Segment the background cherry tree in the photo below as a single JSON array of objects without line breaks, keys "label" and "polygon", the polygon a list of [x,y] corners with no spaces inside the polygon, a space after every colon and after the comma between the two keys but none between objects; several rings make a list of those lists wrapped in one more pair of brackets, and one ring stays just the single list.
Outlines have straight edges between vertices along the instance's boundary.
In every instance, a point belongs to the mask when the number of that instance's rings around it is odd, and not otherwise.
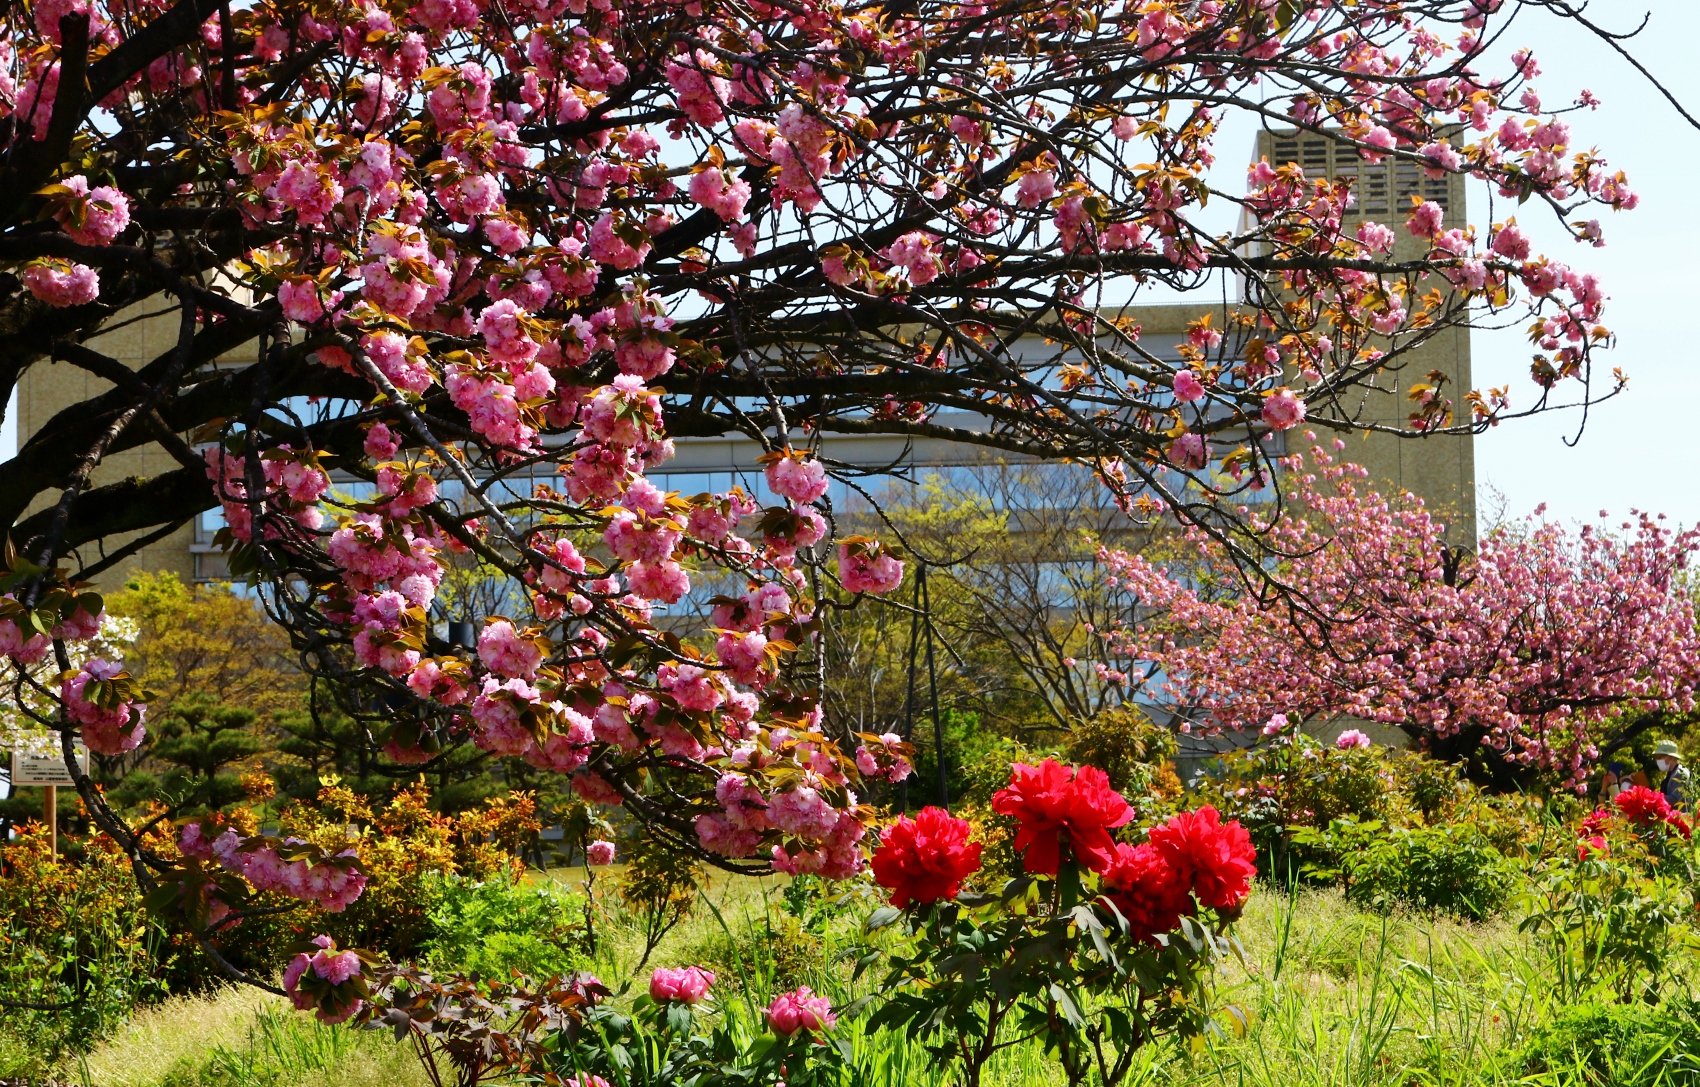
[{"label": "background cherry tree", "polygon": [[[856,742],[821,720],[816,639],[827,593],[889,593],[904,576],[896,541],[843,534],[825,497],[829,477],[860,473],[819,453],[831,433],[935,438],[1091,465],[1137,517],[1173,509],[1251,562],[1268,550],[1267,528],[1217,518],[1215,498],[1268,483],[1267,434],[1300,425],[1362,430],[1353,405],[1429,340],[1478,319],[1530,321],[1539,354],[1525,411],[1592,394],[1594,351],[1607,340],[1599,282],[1531,248],[1543,207],[1552,240],[1598,241],[1598,215],[1636,203],[1621,171],[1571,143],[1563,115],[1535,94],[1536,57],[1489,65],[1487,48],[1522,10],[1569,11],[1537,0],[1383,0],[1351,6],[1247,0],[1045,3],[483,0],[334,4],[316,0],[42,0],[7,7],[0,81],[0,403],[27,370],[51,361],[84,369],[112,387],[50,420],[0,470],[0,516],[12,538],[0,646],[18,663],[53,654],[61,680],[15,668],[13,687],[60,703],[40,723],[106,752],[140,742],[147,698],[116,660],[72,661],[68,646],[96,630],[103,603],[81,583],[206,509],[222,505],[233,571],[252,578],[305,661],[392,760],[416,765],[463,741],[567,775],[586,800],[623,806],[662,839],[733,869],[852,874],[863,862]],[[1216,127],[1231,112],[1315,133],[1369,162],[1403,159],[1435,177],[1464,172],[1521,204],[1521,220],[1446,230],[1437,204],[1347,230],[1350,183],[1258,162],[1241,191],[1210,191]],[[350,858],[204,828],[173,857],[151,852],[80,777],[81,799],[148,881],[200,895],[186,916],[231,918],[232,877],[318,901],[348,894]],[[646,480],[681,436],[733,433],[761,442],[774,507],[741,494],[666,495]],[[1243,305],[1190,331],[1180,363],[1164,361],[1120,308],[1147,285],[1216,290],[1231,275]],[[446,565],[464,558],[506,580],[517,606],[482,618],[474,649],[436,639],[431,608]],[[141,302],[177,322],[174,347],[134,371],[88,344]],[[1433,389],[1402,433],[1474,429],[1515,415],[1507,394]],[[694,576],[740,584],[698,632],[657,624],[654,608],[684,599]],[[174,471],[95,486],[95,467],[121,452],[156,443],[177,460]],[[901,776],[903,750],[869,737],[860,772]],[[1207,199],[1239,204],[1244,227],[1223,235],[1198,225]],[[330,468],[371,486],[359,500],[331,489]],[[506,479],[552,479],[516,497]],[[250,343],[254,362],[217,364]]]},{"label": "background cherry tree", "polygon": [[1194,531],[1196,554],[1166,568],[1136,553],[1101,550],[1112,584],[1136,598],[1135,612],[1100,633],[1120,667],[1101,666],[1111,679],[1198,712],[1212,730],[1275,730],[1345,715],[1398,727],[1431,753],[1450,760],[1475,760],[1476,769],[1508,781],[1530,770],[1556,771],[1580,785],[1602,745],[1617,746],[1630,736],[1603,727],[1631,710],[1691,710],[1700,676],[1700,646],[1688,572],[1700,530],[1675,531],[1650,514],[1569,530],[1536,517],[1492,529],[1474,556],[1446,544],[1444,523],[1410,495],[1390,499],[1366,487],[1364,469],[1319,450],[1287,461],[1290,507],[1267,528],[1287,560],[1279,575],[1291,594],[1275,602],[1235,590],[1211,541]]}]

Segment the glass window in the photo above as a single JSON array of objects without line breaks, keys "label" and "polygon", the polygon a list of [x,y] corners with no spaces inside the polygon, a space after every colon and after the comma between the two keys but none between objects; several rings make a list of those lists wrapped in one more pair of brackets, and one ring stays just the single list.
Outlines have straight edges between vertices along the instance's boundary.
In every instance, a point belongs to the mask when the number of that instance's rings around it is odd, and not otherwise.
[{"label": "glass window", "polygon": [[651,481],[664,492],[678,491],[682,496],[688,497],[714,491],[713,473],[700,472],[668,473],[654,476]]}]

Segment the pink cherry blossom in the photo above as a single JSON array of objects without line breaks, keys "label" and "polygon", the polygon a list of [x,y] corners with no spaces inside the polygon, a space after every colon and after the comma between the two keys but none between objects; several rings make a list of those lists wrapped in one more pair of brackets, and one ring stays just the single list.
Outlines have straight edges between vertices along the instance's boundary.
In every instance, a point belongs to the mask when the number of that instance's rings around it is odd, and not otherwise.
[{"label": "pink cherry blossom", "polygon": [[35,262],[26,267],[21,278],[25,286],[33,296],[50,306],[63,307],[82,305],[95,301],[100,295],[100,280],[94,269],[81,264],[51,260]]},{"label": "pink cherry blossom", "polygon": [[1444,212],[1440,205],[1432,201],[1425,201],[1414,210],[1407,221],[1407,227],[1411,234],[1418,237],[1434,238],[1441,234]]},{"label": "pink cherry blossom", "polygon": [[811,503],[821,498],[829,488],[825,465],[817,460],[786,455],[769,462],[765,469],[765,476],[769,487],[777,494],[800,504]]},{"label": "pink cherry blossom", "polygon": [[1018,184],[1017,195],[1017,203],[1024,208],[1037,208],[1051,200],[1056,193],[1055,174],[1049,171],[1034,171],[1024,174]]},{"label": "pink cherry blossom", "polygon": [[709,168],[694,175],[689,187],[690,198],[701,206],[707,208],[727,222],[735,222],[743,217],[745,206],[751,195],[751,186],[743,180],[728,180],[724,172],[717,168]]},{"label": "pink cherry blossom", "polygon": [[1306,416],[1306,404],[1288,388],[1282,386],[1265,399],[1261,414],[1261,419],[1274,430],[1287,430],[1303,422]]},{"label": "pink cherry blossom", "polygon": [[1206,391],[1203,385],[1191,370],[1182,370],[1177,372],[1173,380],[1173,390],[1177,400],[1184,403],[1191,403],[1199,401],[1205,397]]},{"label": "pink cherry blossom", "polygon": [[1388,252],[1392,250],[1396,240],[1395,232],[1389,227],[1370,221],[1366,221],[1360,225],[1356,233],[1357,241],[1373,252]]},{"label": "pink cherry blossom", "polygon": [[1210,459],[1209,447],[1204,435],[1196,432],[1188,432],[1178,436],[1169,446],[1168,456],[1171,463],[1180,468],[1193,471],[1201,470],[1208,466]]},{"label": "pink cherry blossom", "polygon": [[[1387,498],[1363,488],[1364,470],[1313,450],[1314,476],[1299,457],[1288,458],[1289,500],[1305,513],[1283,518],[1269,529],[1283,552],[1297,556],[1285,575],[1321,615],[1352,615],[1352,622],[1333,627],[1328,647],[1308,642],[1310,621],[1261,609],[1253,599],[1209,600],[1141,556],[1107,550],[1099,553],[1117,587],[1140,600],[1150,619],[1114,627],[1103,635],[1118,655],[1157,664],[1170,698],[1201,707],[1219,727],[1257,729],[1278,714],[1300,720],[1346,715],[1389,725],[1438,745],[1470,741],[1511,764],[1572,769],[1591,759],[1590,728],[1627,707],[1691,706],[1700,669],[1700,638],[1687,597],[1672,590],[1700,543],[1700,530],[1677,534],[1643,513],[1613,532],[1586,525],[1577,533],[1534,519],[1486,535],[1467,570],[1449,575],[1446,526],[1414,497]],[[1207,544],[1195,534],[1198,561],[1209,563]]]},{"label": "pink cherry blossom", "polygon": [[122,665],[94,657],[86,661],[78,672],[63,682],[60,693],[67,717],[82,728],[84,742],[91,751],[103,754],[119,754],[138,748],[143,738],[146,706],[128,701],[118,701],[109,705],[84,697],[89,683],[109,683],[119,679],[123,673]]},{"label": "pink cherry blossom", "polygon": [[856,593],[884,594],[894,590],[901,584],[904,564],[884,549],[846,544],[840,547],[840,580],[846,591]]},{"label": "pink cherry blossom", "polygon": [[24,665],[35,664],[44,659],[51,646],[51,640],[44,634],[32,633],[25,637],[23,630],[10,618],[0,618],[0,655]]},{"label": "pink cherry blossom", "polygon": [[911,232],[900,237],[885,249],[880,254],[894,266],[905,270],[909,282],[916,286],[923,286],[933,281],[939,274],[942,264],[935,248],[936,239],[923,232]]},{"label": "pink cherry blossom", "polygon": [[324,310],[317,283],[311,280],[288,280],[281,284],[278,292],[279,302],[285,316],[290,319],[305,324],[313,323],[323,316]]},{"label": "pink cherry blossom", "polygon": [[127,228],[130,220],[130,206],[128,198],[123,192],[110,186],[90,187],[85,175],[76,175],[65,179],[62,183],[74,195],[63,203],[57,217],[62,227],[78,244],[100,246],[108,245]]}]

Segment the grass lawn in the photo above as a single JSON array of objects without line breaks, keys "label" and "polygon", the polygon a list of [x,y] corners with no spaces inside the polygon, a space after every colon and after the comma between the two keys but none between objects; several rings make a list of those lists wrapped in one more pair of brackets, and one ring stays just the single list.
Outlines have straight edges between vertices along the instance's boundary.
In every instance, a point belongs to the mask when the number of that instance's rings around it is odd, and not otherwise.
[{"label": "grass lawn", "polygon": [[[1300,892],[1291,898],[1260,887],[1238,928],[1246,956],[1223,971],[1218,986],[1222,1035],[1188,1052],[1169,1044],[1149,1046],[1129,1083],[1194,1087],[1314,1087],[1437,1085],[1688,1083],[1683,1039],[1653,1049],[1649,1069],[1611,1070],[1609,1054],[1561,1053],[1537,1069],[1522,1052],[1529,1038],[1562,1015],[1536,947],[1505,921],[1469,925],[1441,917],[1389,916],[1359,910],[1332,892]],[[332,1087],[426,1084],[408,1049],[381,1035],[320,1026],[279,1000],[250,991],[224,990],[203,998],[177,998],[140,1013],[71,1072],[91,1087]],[[838,955],[857,940],[856,918],[872,905],[820,906],[800,919],[782,910],[783,879],[713,881],[695,914],[665,937],[641,971],[642,939],[636,922],[609,908],[590,968],[613,987],[642,987],[650,967],[704,962],[718,970],[717,997],[755,1012],[778,987],[805,982],[841,1001],[859,994]],[[900,1036],[868,1036],[846,1023],[857,1050],[858,1083],[876,1087],[930,1087],[951,1082],[923,1048]],[[1035,1041],[1001,1053],[988,1082],[999,1087],[1040,1087],[1060,1082]],[[560,870],[541,877],[575,885],[582,883],[583,870]],[[611,902],[607,871],[599,877],[599,894]]]}]

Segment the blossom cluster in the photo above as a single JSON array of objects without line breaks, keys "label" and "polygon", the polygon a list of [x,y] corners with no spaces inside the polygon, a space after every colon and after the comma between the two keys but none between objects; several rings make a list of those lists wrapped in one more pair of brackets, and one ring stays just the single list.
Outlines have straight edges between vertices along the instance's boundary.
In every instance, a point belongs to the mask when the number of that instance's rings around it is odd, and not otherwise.
[{"label": "blossom cluster", "polygon": [[1120,842],[1114,862],[1103,873],[1110,901],[1121,911],[1137,938],[1149,939],[1174,930],[1181,918],[1194,912],[1192,903],[1224,913],[1238,911],[1250,893],[1250,880],[1255,874],[1255,852],[1248,833],[1237,821],[1222,823],[1216,810],[1207,804],[1194,811],[1177,814],[1164,824],[1149,829],[1147,842],[1131,846]]},{"label": "blossom cluster", "polygon": [[[138,748],[144,737],[144,722],[147,705],[125,699],[114,682],[128,678],[121,665],[96,657],[85,661],[80,669],[64,681],[60,693],[67,719],[81,727],[84,742],[91,751],[103,754],[118,754]],[[93,696],[104,687],[106,696]]]},{"label": "blossom cluster", "polygon": [[[1015,846],[1028,873],[1055,876],[1064,864],[1074,863],[1101,879],[1104,900],[1116,910],[1135,939],[1150,941],[1175,930],[1183,917],[1193,916],[1201,906],[1225,915],[1236,914],[1247,898],[1255,871],[1255,852],[1246,829],[1236,821],[1223,823],[1216,809],[1207,805],[1150,828],[1142,842],[1117,841],[1110,832],[1130,822],[1133,810],[1096,767],[1070,767],[1049,758],[1037,766],[1015,764],[1008,787],[994,796],[993,809],[1016,820]],[[913,818],[901,817],[883,831],[871,865],[876,883],[888,890],[892,904],[901,908],[957,898],[963,881],[980,868],[981,844],[971,840],[972,825],[930,806]]]},{"label": "blossom cluster", "polygon": [[894,783],[903,782],[913,772],[912,749],[897,733],[862,734],[863,743],[857,747],[854,755],[857,768],[865,779],[881,779]]},{"label": "blossom cluster", "polygon": [[1067,767],[1053,759],[1044,759],[1038,766],[1016,763],[1012,769],[1009,785],[993,795],[992,810],[1015,819],[1018,826],[1014,847],[1022,855],[1027,872],[1055,876],[1063,859],[1078,861],[1094,871],[1103,872],[1115,857],[1116,845],[1110,832],[1132,821],[1135,811],[1113,787],[1104,771],[1094,766]]},{"label": "blossom cluster", "polygon": [[925,905],[958,896],[963,880],[980,869],[982,844],[971,840],[972,826],[965,820],[954,818],[941,808],[924,806],[913,820],[903,815],[882,832],[871,863],[875,882],[888,890],[892,904],[901,908],[914,904]]},{"label": "blossom cluster", "polygon": [[[856,795],[849,785],[854,767],[817,732],[782,729],[758,730],[727,754],[728,769],[719,776],[714,795],[721,810],[696,817],[697,837],[707,849],[731,858],[754,856],[763,840],[780,839],[768,849],[774,869],[790,874],[814,874],[833,879],[844,879],[860,870],[863,860],[860,842],[866,833],[865,814],[858,809]],[[784,773],[786,785],[765,796],[754,782],[762,774]]]},{"label": "blossom cluster", "polygon": [[649,988],[650,997],[659,1002],[675,1002],[692,1005],[702,1002],[715,981],[715,972],[696,966],[680,968],[658,968],[652,973]]},{"label": "blossom cluster", "polygon": [[295,837],[278,842],[262,837],[245,837],[229,826],[210,839],[203,821],[185,823],[178,836],[178,847],[183,856],[215,861],[224,869],[245,879],[256,891],[278,893],[312,904],[328,912],[341,912],[362,895],[369,878],[358,869],[357,854],[352,848],[331,855]]},{"label": "blossom cluster", "polygon": [[285,969],[283,977],[284,990],[294,1007],[301,1011],[314,1010],[318,1019],[328,1024],[340,1023],[359,1013],[364,1006],[366,963],[356,951],[338,949],[330,936],[318,935],[310,941],[313,951],[303,950],[295,955]]},{"label": "blossom cluster", "polygon": [[818,1033],[832,1029],[836,1025],[837,1017],[828,998],[817,994],[808,986],[802,986],[797,989],[780,994],[774,998],[765,1011],[765,1016],[769,1029],[780,1036],[792,1036],[799,1032]]},{"label": "blossom cluster", "polygon": [[[220,447],[209,447],[204,454],[209,477],[213,482],[220,501],[227,529],[233,539],[245,543],[252,541],[252,517],[256,505],[268,512],[283,514],[304,529],[317,530],[324,521],[318,504],[330,488],[331,480],[312,452],[298,454],[286,445],[269,450],[262,459],[260,476],[264,490],[263,495],[250,497],[247,460]],[[279,530],[274,524],[264,530],[272,538],[276,538]]]},{"label": "blossom cluster", "polygon": [[1666,828],[1686,839],[1690,837],[1692,829],[1686,817],[1671,805],[1663,793],[1644,786],[1633,785],[1618,794],[1612,801],[1616,809],[1633,826],[1639,829]]}]

